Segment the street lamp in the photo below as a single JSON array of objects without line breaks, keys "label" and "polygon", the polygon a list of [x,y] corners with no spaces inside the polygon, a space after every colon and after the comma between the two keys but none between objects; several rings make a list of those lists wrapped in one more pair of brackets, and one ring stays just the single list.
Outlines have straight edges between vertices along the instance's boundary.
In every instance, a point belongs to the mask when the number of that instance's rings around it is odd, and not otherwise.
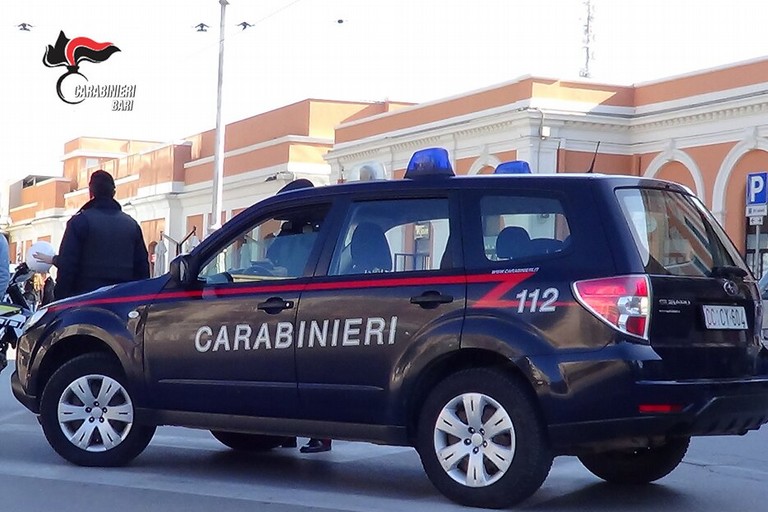
[{"label": "street lamp", "polygon": [[223,198],[223,181],[225,126],[222,123],[222,100],[223,78],[224,52],[225,12],[229,0],[218,0],[221,6],[220,21],[220,32],[218,70],[217,97],[216,122],[213,179],[213,199],[211,217],[207,232],[210,234],[221,226],[221,210]]}]

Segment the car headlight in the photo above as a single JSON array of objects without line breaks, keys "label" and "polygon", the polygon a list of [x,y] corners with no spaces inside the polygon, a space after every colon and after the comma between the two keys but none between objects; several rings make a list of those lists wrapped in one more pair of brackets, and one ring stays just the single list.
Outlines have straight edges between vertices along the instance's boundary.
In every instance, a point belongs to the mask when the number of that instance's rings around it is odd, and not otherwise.
[{"label": "car headlight", "polygon": [[22,333],[26,332],[30,329],[39,321],[44,317],[48,310],[48,308],[41,308],[36,311],[33,315],[28,318],[24,325],[22,329]]}]

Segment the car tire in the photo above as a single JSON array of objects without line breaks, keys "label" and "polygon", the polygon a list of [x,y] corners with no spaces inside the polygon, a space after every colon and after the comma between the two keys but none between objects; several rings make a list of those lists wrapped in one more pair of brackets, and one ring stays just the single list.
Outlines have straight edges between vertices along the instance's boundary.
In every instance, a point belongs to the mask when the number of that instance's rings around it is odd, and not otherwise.
[{"label": "car tire", "polygon": [[234,450],[241,451],[249,451],[254,452],[267,451],[277,447],[286,442],[286,438],[281,436],[276,436],[240,433],[214,430],[210,430],[213,437],[226,446]]},{"label": "car tire", "polygon": [[425,472],[435,487],[451,500],[466,506],[489,508],[505,508],[525,500],[538,490],[546,478],[552,465],[553,456],[537,406],[522,380],[497,370],[480,368],[461,371],[446,378],[429,394],[422,407],[418,422],[417,447]]},{"label": "car tire", "polygon": [[79,356],[62,365],[51,377],[45,386],[41,397],[40,420],[45,436],[53,449],[66,460],[81,466],[118,466],[126,464],[137,456],[147,447],[155,432],[156,426],[136,424],[135,419],[135,405],[128,382],[120,365],[107,355],[93,353]]},{"label": "car tire", "polygon": [[690,442],[690,437],[669,439],[664,445],[632,450],[617,450],[599,453],[582,455],[578,458],[586,468],[596,476],[608,482],[619,484],[631,484],[635,485],[646,484],[657,480],[669,474],[682,462]]}]

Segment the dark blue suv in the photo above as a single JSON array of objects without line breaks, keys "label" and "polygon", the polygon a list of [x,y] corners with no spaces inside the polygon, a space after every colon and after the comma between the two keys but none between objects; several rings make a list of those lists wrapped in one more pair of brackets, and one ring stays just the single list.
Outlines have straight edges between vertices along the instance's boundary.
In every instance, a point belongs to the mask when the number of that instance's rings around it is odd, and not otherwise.
[{"label": "dark blue suv", "polygon": [[288,436],[328,437],[416,447],[431,482],[451,500],[470,506],[505,507],[526,499],[542,485],[556,455],[576,455],[593,474],[610,482],[642,484],[664,477],[682,461],[692,436],[742,434],[768,422],[768,369],[760,335],[761,310],[757,287],[738,252],[701,202],[684,187],[663,181],[626,176],[506,174],[454,178],[444,154],[427,150],[414,155],[405,179],[344,184],[315,188],[299,181],[234,218],[189,254],[176,258],[166,276],[108,288],[60,302],[38,311],[25,326],[12,379],[14,395],[39,417],[47,440],[62,457],[78,465],[104,466],[128,463],[148,445],[157,424],[206,429],[231,449],[256,451],[274,449]]}]

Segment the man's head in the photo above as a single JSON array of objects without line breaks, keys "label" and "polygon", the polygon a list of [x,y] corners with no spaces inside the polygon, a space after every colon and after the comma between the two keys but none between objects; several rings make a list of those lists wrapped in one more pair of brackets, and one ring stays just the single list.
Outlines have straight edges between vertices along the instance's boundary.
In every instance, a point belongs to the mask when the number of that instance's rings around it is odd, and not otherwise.
[{"label": "man's head", "polygon": [[91,198],[113,198],[115,193],[115,183],[113,178],[110,174],[103,170],[97,170],[91,174],[89,184],[89,190]]}]

